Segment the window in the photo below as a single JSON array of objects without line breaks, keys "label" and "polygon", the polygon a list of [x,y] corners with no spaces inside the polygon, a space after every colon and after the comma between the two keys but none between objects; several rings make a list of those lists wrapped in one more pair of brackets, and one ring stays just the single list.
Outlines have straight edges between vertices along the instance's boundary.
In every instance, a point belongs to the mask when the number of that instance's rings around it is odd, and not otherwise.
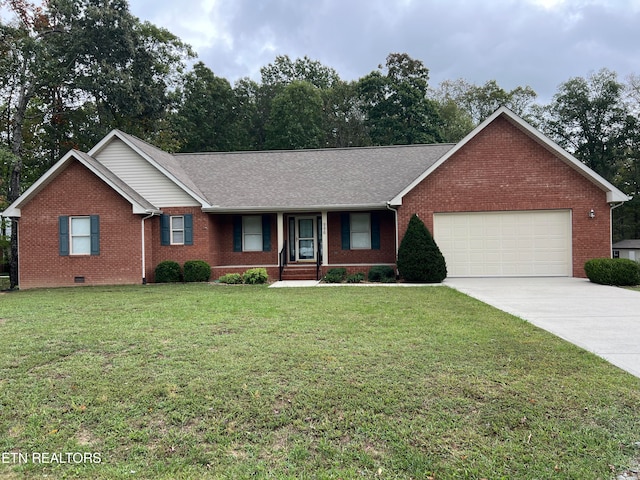
[{"label": "window", "polygon": [[89,255],[91,250],[90,221],[90,217],[70,217],[70,255]]},{"label": "window", "polygon": [[193,245],[193,217],[191,214],[177,215],[172,216],[164,214],[160,216],[161,232],[161,243],[163,246],[176,245]]},{"label": "window", "polygon": [[367,213],[341,213],[341,242],[343,250],[362,249],[380,250],[381,234],[381,224],[380,226],[381,212],[375,212]]},{"label": "window", "polygon": [[89,216],[59,216],[59,254],[63,256],[74,255],[99,255],[100,251],[100,239],[99,216],[95,215]]},{"label": "window", "polygon": [[263,251],[262,223],[262,216],[245,216],[242,218],[243,228],[243,251]]},{"label": "window", "polygon": [[171,230],[171,239],[170,243],[173,245],[184,245],[184,216],[170,216]]},{"label": "window", "polygon": [[371,240],[370,217],[370,213],[353,213],[350,217],[350,241],[351,249],[371,249]]},{"label": "window", "polygon": [[271,251],[271,221],[272,217],[269,215],[261,215],[239,216],[233,216],[233,252],[255,252],[260,251],[267,252]]}]

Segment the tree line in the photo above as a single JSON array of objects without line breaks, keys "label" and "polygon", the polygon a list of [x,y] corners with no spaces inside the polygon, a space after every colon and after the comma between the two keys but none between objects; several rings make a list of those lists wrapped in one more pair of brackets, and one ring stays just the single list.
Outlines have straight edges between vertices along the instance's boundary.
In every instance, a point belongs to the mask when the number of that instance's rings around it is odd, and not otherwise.
[{"label": "tree line", "polygon": [[[88,150],[115,127],[172,152],[323,148],[424,143],[457,142],[500,106],[507,106],[626,193],[637,197],[640,178],[640,75],[620,80],[615,72],[604,69],[584,77],[572,78],[561,84],[549,104],[538,104],[535,91],[528,85],[505,91],[494,79],[479,86],[461,79],[430,85],[428,67],[405,53],[392,53],[370,73],[355,81],[343,81],[334,69],[307,57],[292,59],[284,54],[260,69],[260,80],[244,78],[232,84],[197,59],[190,46],[168,31],[132,16],[127,0],[49,0],[40,5],[24,0],[0,0],[0,8],[12,13],[9,20],[0,19],[0,208],[14,200],[36,179],[70,149]],[[640,238],[640,201],[634,199],[615,211],[614,239]]]}]

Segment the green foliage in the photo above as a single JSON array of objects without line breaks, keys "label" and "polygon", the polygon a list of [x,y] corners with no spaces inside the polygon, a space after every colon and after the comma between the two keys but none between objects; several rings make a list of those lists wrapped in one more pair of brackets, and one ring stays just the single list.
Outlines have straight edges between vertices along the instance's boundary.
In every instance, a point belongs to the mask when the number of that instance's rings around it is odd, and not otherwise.
[{"label": "green foliage", "polygon": [[395,282],[395,278],[396,276],[393,267],[386,265],[378,265],[371,268],[368,273],[368,281],[372,282],[391,283]]},{"label": "green foliage", "polygon": [[321,146],[324,133],[322,129],[323,113],[323,103],[319,89],[310,83],[303,81],[295,81],[287,86],[278,94],[274,98],[271,104],[271,110],[268,123],[266,127],[266,149],[288,149],[317,148]]},{"label": "green foliage", "polygon": [[429,283],[440,283],[447,277],[447,271],[445,259],[430,233],[424,224],[415,213],[410,220],[406,231],[399,248],[397,264],[400,275],[408,282]]},{"label": "green foliage", "polygon": [[591,282],[605,285],[626,286],[634,286],[640,284],[640,264],[632,260],[628,259],[597,258],[586,261],[584,268],[587,276]]},{"label": "green foliage", "polygon": [[346,276],[346,279],[345,279],[347,283],[359,283],[363,281],[365,277],[364,273],[359,272],[357,273],[351,274]]},{"label": "green foliage", "polygon": [[208,282],[210,278],[211,274],[211,269],[210,265],[206,262],[201,260],[192,260],[185,262],[183,267],[184,277],[184,282]]},{"label": "green foliage", "polygon": [[245,284],[251,284],[251,285],[267,283],[268,279],[268,275],[265,268],[254,268],[248,270],[244,272],[243,276],[243,280]]},{"label": "green foliage", "polygon": [[227,273],[218,279],[220,283],[231,284],[241,284],[243,283],[243,279],[242,274],[236,273]]},{"label": "green foliage", "polygon": [[340,283],[344,281],[347,273],[346,268],[333,268],[328,270],[326,274],[323,279],[326,283]]},{"label": "green foliage", "polygon": [[180,266],[177,262],[168,260],[169,261],[164,261],[158,264],[155,270],[155,283],[176,283],[182,281],[182,271]]}]

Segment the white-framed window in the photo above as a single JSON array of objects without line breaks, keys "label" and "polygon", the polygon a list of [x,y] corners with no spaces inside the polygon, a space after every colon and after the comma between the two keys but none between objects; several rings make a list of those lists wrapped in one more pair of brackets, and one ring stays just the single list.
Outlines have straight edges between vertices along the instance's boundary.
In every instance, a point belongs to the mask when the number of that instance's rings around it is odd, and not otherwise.
[{"label": "white-framed window", "polygon": [[69,219],[69,232],[70,240],[69,244],[70,248],[70,255],[91,255],[91,220],[89,216],[76,217],[72,216]]},{"label": "white-framed window", "polygon": [[371,218],[370,213],[352,213],[350,216],[350,243],[351,249],[371,249]]},{"label": "white-framed window", "polygon": [[262,216],[243,216],[242,219],[243,251],[263,251]]},{"label": "white-framed window", "polygon": [[170,241],[171,245],[184,245],[185,241],[185,233],[184,216],[170,216],[170,231],[171,239]]}]

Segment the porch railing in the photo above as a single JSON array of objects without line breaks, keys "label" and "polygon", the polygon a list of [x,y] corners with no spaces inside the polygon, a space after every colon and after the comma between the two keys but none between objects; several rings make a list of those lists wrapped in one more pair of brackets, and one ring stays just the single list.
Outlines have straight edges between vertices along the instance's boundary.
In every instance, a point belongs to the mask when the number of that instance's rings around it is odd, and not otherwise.
[{"label": "porch railing", "polygon": [[282,281],[282,277],[284,269],[287,263],[287,253],[286,244],[285,244],[282,249],[279,253],[279,281]]},{"label": "porch railing", "polygon": [[321,277],[321,273],[322,257],[322,249],[318,247],[316,258],[316,280],[320,281]]}]

